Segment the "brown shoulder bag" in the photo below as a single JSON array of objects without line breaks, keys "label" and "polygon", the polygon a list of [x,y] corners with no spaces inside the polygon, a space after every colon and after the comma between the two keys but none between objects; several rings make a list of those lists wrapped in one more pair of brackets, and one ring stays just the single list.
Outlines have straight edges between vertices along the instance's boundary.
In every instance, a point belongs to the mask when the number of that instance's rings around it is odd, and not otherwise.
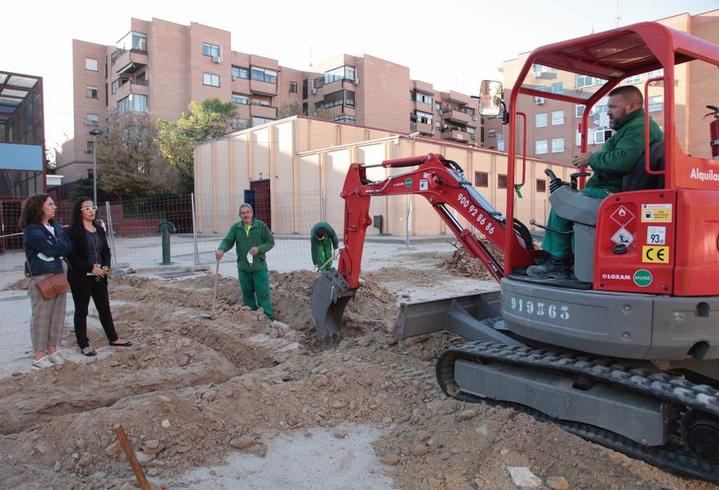
[{"label": "brown shoulder bag", "polygon": [[47,300],[61,294],[66,293],[71,289],[65,273],[54,273],[36,283],[42,297]]}]

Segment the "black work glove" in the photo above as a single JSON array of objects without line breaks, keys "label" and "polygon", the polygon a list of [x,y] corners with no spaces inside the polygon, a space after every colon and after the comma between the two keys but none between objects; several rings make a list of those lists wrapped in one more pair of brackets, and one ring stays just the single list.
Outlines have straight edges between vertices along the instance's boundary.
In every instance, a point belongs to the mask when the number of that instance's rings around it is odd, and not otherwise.
[{"label": "black work glove", "polygon": [[561,187],[565,185],[567,185],[567,183],[558,178],[556,178],[550,180],[550,193],[552,193],[559,189]]}]

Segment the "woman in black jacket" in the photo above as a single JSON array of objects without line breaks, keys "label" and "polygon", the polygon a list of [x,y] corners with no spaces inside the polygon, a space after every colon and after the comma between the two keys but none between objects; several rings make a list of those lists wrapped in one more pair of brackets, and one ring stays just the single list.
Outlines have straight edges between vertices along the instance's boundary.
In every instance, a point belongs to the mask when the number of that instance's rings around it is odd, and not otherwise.
[{"label": "woman in black jacket", "polygon": [[107,279],[110,273],[110,252],[105,231],[96,218],[96,207],[93,201],[86,197],[79,197],[74,203],[69,234],[73,247],[70,262],[71,267],[68,277],[75,306],[74,319],[74,327],[77,341],[82,353],[87,356],[93,356],[97,354],[89,344],[87,336],[87,320],[89,301],[91,296],[99,315],[100,321],[110,345],[126,347],[133,344],[129,341],[118,337],[110,310]]},{"label": "woman in black jacket", "polygon": [[44,299],[35,284],[53,274],[64,273],[66,267],[62,259],[70,254],[72,246],[60,225],[54,221],[57,206],[48,194],[36,194],[31,196],[24,202],[20,222],[23,233],[23,242],[26,258],[25,274],[29,277],[28,291],[31,301],[31,337],[34,353],[33,367],[38,369],[63,364],[63,359],[57,348],[61,343],[65,319],[66,293],[59,294],[49,299]]}]

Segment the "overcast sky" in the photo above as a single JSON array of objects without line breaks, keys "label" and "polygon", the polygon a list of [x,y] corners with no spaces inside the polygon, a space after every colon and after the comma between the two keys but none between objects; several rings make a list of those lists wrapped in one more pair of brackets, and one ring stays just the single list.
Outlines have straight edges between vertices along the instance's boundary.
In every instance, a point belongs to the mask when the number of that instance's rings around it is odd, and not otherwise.
[{"label": "overcast sky", "polygon": [[545,44],[637,22],[653,20],[686,12],[695,14],[719,8],[719,0],[606,0],[602,2],[505,0],[492,2],[481,0],[440,0],[432,2],[423,0],[363,0],[343,3],[337,0],[284,1],[256,1],[250,0],[183,2],[176,0],[116,0],[111,2],[76,0],[42,0],[26,1],[8,0],[2,2],[2,41],[0,45],[0,69],[44,77],[46,136],[48,148],[55,146],[72,136],[72,38],[103,44],[115,44],[129,29],[131,16],[146,20],[158,18],[186,25],[193,21],[232,32],[232,50],[276,58],[281,65],[299,69],[309,69],[310,65],[341,53],[356,55],[368,54],[410,67],[410,77],[432,83],[439,90],[453,89],[466,93],[475,93],[481,79],[501,79],[497,69],[503,61]]}]

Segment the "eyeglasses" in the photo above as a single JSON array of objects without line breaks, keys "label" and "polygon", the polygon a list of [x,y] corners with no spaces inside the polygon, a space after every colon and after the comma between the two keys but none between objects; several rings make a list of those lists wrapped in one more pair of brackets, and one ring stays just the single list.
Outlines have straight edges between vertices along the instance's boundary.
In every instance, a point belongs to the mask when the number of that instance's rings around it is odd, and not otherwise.
[{"label": "eyeglasses", "polygon": [[81,210],[84,211],[96,211],[97,209],[97,207],[95,206],[90,206],[86,207],[82,207]]}]

